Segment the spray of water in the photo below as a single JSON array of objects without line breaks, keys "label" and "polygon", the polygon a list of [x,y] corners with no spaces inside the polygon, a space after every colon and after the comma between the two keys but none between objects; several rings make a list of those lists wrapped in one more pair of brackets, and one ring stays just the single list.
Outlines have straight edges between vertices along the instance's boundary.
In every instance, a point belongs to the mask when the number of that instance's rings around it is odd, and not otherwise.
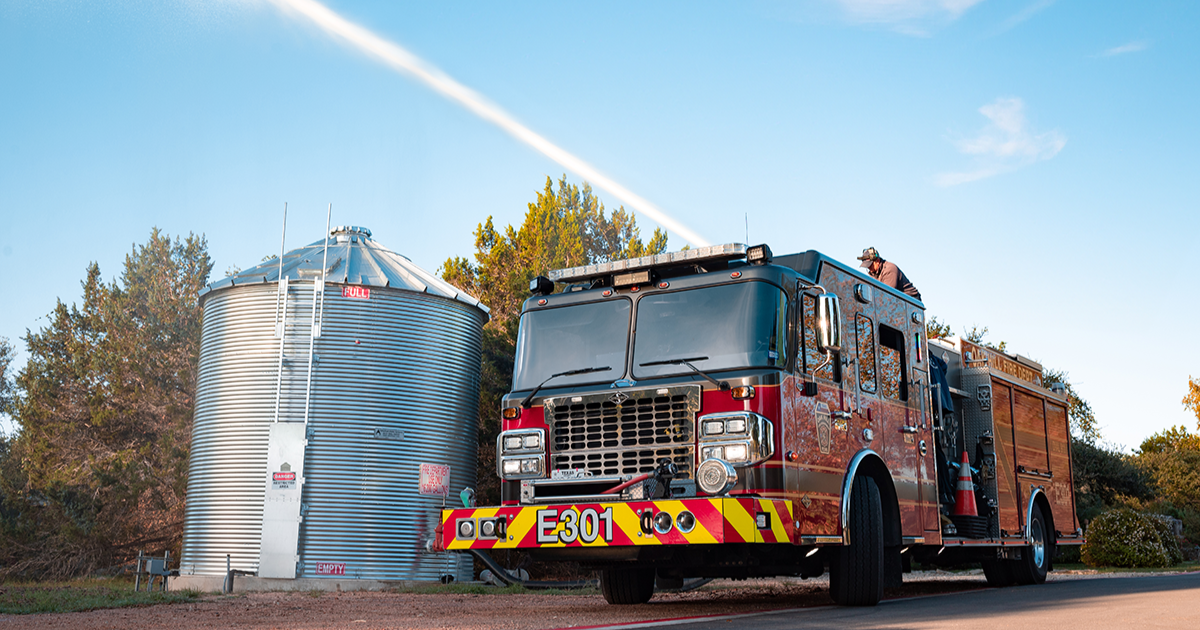
[{"label": "spray of water", "polygon": [[413,77],[439,93],[501,129],[594,185],[611,193],[625,204],[642,213],[695,246],[703,246],[709,243],[644,198],[634,193],[582,160],[556,145],[519,122],[506,112],[480,95],[399,46],[344,18],[314,0],[268,0],[289,14],[306,19],[331,36],[398,71]]}]

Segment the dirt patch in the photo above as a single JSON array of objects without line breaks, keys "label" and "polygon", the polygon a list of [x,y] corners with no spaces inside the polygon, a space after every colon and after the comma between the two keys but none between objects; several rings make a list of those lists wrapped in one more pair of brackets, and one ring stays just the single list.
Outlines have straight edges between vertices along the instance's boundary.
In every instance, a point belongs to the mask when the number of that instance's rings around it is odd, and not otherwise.
[{"label": "dirt patch", "polygon": [[[165,627],[181,630],[216,628],[261,629],[447,629],[480,630],[488,629],[535,630],[570,627],[832,605],[826,580],[777,579],[773,580],[716,581],[698,590],[684,593],[658,593],[648,604],[637,606],[609,606],[600,594],[544,594],[536,592],[498,594],[350,592],[251,593],[227,596],[211,595],[194,602],[74,613],[0,616],[0,630],[24,628],[40,630],[66,629],[77,630]],[[981,572],[953,573],[933,571],[910,574],[903,588],[887,591],[888,598],[917,596],[986,588]]]}]

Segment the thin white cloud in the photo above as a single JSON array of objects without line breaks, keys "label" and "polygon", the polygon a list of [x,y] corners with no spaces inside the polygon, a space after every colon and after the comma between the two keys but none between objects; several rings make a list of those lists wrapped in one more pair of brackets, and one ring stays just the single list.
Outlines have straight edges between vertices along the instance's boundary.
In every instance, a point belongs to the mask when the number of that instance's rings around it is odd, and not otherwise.
[{"label": "thin white cloud", "polygon": [[1136,41],[1108,49],[1099,55],[1101,57],[1109,57],[1146,50],[1149,46],[1148,42],[1140,41]]},{"label": "thin white cloud", "polygon": [[1054,4],[1056,0],[1036,0],[1002,22],[996,33],[1003,33],[1028,20],[1045,9]]},{"label": "thin white cloud", "polygon": [[1017,169],[1039,161],[1051,159],[1061,151],[1066,143],[1066,136],[1056,130],[1038,134],[1031,132],[1025,117],[1023,100],[1017,98],[999,98],[993,102],[983,106],[978,111],[990,121],[976,136],[959,140],[954,143],[962,154],[974,157],[978,165],[971,170],[938,174],[935,178],[936,185],[947,187],[980,180]]},{"label": "thin white cloud", "polygon": [[904,33],[914,35],[927,35],[930,28],[956,20],[969,9],[984,0],[835,0],[842,10],[846,18],[853,22],[884,25]]}]

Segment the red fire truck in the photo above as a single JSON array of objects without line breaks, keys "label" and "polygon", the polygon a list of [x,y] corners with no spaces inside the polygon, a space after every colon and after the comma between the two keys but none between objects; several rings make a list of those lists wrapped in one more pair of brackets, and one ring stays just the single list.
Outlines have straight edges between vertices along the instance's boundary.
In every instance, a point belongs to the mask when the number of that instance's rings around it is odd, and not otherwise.
[{"label": "red fire truck", "polygon": [[448,551],[522,549],[545,561],[574,561],[599,569],[604,597],[614,605],[646,602],[655,590],[691,577],[819,576],[829,570],[831,596],[842,605],[874,605],[887,587],[898,585],[911,561],[945,565],[981,562],[992,585],[1042,583],[1059,546],[1083,543],[1074,508],[1066,396],[1061,384],[1042,383],[1041,365],[960,339],[926,340],[924,304],[816,251],[775,257],[766,245],[727,244],[554,271],[534,280],[521,316],[512,392],[502,402],[503,430],[497,442],[497,472],[502,479],[502,506],[444,510],[439,544]]}]

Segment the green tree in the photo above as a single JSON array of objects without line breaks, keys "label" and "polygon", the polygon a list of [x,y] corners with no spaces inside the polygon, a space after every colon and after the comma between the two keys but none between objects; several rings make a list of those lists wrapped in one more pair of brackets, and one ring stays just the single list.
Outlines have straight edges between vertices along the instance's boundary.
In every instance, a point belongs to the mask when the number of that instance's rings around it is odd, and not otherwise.
[{"label": "green tree", "polygon": [[1072,456],[1076,510],[1081,523],[1085,525],[1092,519],[1116,507],[1126,506],[1132,501],[1148,501],[1154,498],[1154,489],[1148,476],[1129,456],[1112,447],[1074,438],[1072,442]]},{"label": "green tree", "polygon": [[13,381],[11,371],[12,362],[15,357],[15,349],[6,337],[0,337],[0,416],[8,414],[13,401]]},{"label": "green tree", "polygon": [[46,328],[25,336],[30,359],[17,378],[18,397],[11,407],[18,429],[11,442],[10,461],[2,480],[5,501],[18,515],[6,521],[1,563],[6,574],[59,576],[76,575],[124,561],[141,548],[177,548],[182,534],[182,510],[195,386],[201,315],[196,297],[213,269],[203,236],[175,240],[155,229],[145,245],[137,246],[127,255],[120,283],[103,284],[98,264],[88,266],[81,305],[58,303]]},{"label": "green tree", "polygon": [[1182,401],[1185,407],[1191,410],[1197,417],[1197,429],[1200,430],[1200,381],[1189,376],[1188,385],[1189,389],[1188,393]]},{"label": "green tree", "polygon": [[951,326],[941,321],[935,316],[930,316],[926,323],[926,337],[929,339],[945,339],[951,337],[953,333]]},{"label": "green tree", "polygon": [[1003,339],[997,345],[984,340],[989,332],[989,328],[985,326],[981,328],[973,325],[970,330],[964,329],[964,338],[968,341],[1002,352],[1006,352],[1007,344]]},{"label": "green tree", "polygon": [[1157,501],[1146,504],[1144,509],[1180,518],[1184,522],[1185,536],[1194,541],[1200,541],[1200,435],[1189,433],[1184,426],[1170,428],[1146,438],[1140,446],[1133,461],[1153,485]]},{"label": "green tree", "polygon": [[510,389],[521,305],[528,296],[529,281],[554,269],[661,253],[667,249],[667,234],[657,228],[649,242],[643,242],[633,214],[622,207],[606,215],[604,205],[586,182],[580,187],[569,183],[563,175],[556,188],[552,179],[547,178],[543,189],[529,205],[520,229],[509,226],[498,230],[490,216],[475,229],[475,252],[472,258],[456,257],[448,259],[440,269],[443,279],[475,296],[490,308],[491,319],[484,327],[479,429],[478,494],[481,503],[499,502],[499,483],[495,473],[495,440],[500,428],[499,411],[501,399]]}]

